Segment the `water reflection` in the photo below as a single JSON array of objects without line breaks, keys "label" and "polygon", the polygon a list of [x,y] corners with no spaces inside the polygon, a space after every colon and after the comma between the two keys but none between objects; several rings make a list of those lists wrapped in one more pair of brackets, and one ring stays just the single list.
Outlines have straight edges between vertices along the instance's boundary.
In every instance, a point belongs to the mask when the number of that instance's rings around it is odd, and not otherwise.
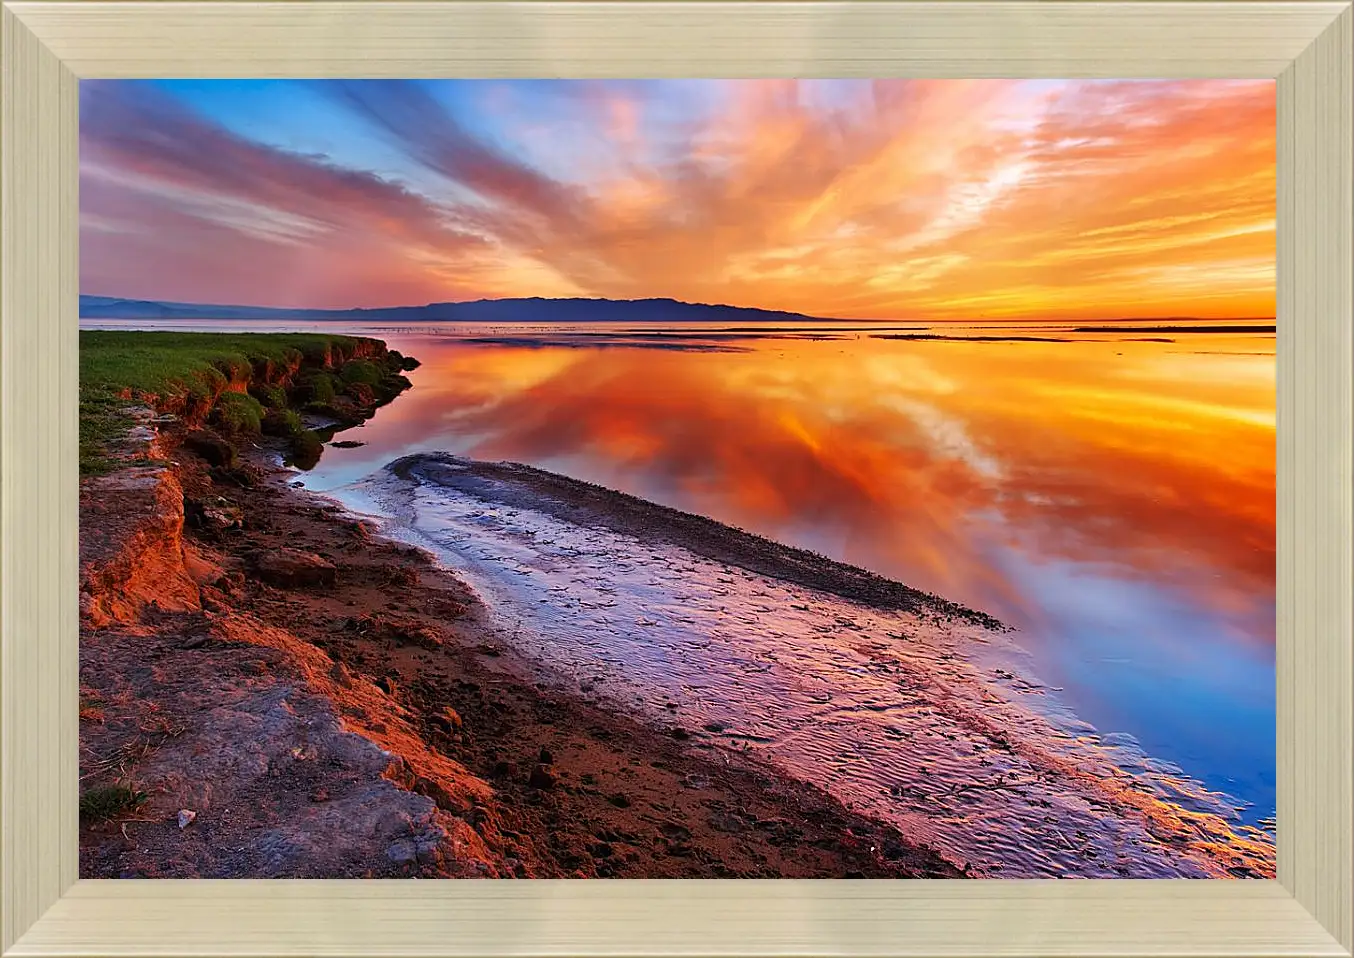
[{"label": "water reflection", "polygon": [[323,489],[357,479],[407,451],[440,449],[484,459],[527,462],[633,493],[833,556],[987,611],[1020,628],[1039,675],[1099,730],[1136,736],[1148,753],[1177,763],[1210,786],[1250,802],[1249,821],[1274,814],[1274,336],[1183,333],[1164,343],[1078,335],[1075,342],[970,342],[883,340],[849,331],[844,338],[752,337],[730,352],[489,343],[423,336],[385,338],[423,361],[412,389],[362,430],[363,448],[328,451],[309,483]]},{"label": "water reflection", "polygon": [[837,597],[827,577],[807,586],[723,562],[718,539],[686,540],[658,514],[630,526],[605,507],[604,497],[571,498],[568,490],[538,487],[520,466],[495,467],[442,455],[401,460],[401,476],[386,471],[344,490],[388,518],[387,529],[439,554],[487,600],[507,641],[528,649],[579,690],[728,750],[743,750],[889,823],[981,877],[1273,877],[1273,845],[1250,829],[1234,825],[1228,804],[1122,737],[1101,735],[1069,713],[1029,671],[1027,658],[1008,634],[919,607],[914,611],[877,609]]}]

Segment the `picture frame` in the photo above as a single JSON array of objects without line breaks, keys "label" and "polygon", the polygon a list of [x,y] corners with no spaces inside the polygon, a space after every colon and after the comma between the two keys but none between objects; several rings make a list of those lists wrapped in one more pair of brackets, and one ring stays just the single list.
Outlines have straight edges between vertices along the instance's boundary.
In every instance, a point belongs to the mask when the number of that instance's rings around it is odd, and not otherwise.
[{"label": "picture frame", "polygon": [[[5,2],[2,7],[3,328],[0,361],[0,954],[625,955],[1351,955],[1353,940],[1352,462],[1352,8],[1349,2],[660,2],[101,2]],[[160,77],[669,77],[1271,77],[1277,80],[1277,590],[1278,878],[1274,881],[722,881],[718,882],[98,881],[77,879],[77,511],[78,81],[82,78]]]}]

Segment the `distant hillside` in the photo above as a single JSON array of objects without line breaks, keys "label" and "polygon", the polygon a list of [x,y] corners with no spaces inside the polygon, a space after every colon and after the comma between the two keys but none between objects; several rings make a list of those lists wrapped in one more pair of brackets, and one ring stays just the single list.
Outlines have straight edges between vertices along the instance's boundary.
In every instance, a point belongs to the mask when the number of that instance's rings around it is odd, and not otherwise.
[{"label": "distant hillside", "polygon": [[522,298],[348,310],[291,309],[135,300],[83,295],[79,298],[81,318],[170,319],[237,319],[369,322],[434,322],[439,321],[523,323],[540,322],[586,323],[591,322],[823,322],[832,320],[790,312],[720,305],[686,303],[670,299],[644,299],[638,300]]}]

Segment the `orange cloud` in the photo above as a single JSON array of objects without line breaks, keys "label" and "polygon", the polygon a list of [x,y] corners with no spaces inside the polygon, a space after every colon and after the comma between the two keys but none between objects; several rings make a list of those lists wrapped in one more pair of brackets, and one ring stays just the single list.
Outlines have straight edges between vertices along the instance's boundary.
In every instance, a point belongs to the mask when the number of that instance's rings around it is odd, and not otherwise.
[{"label": "orange cloud", "polygon": [[[214,298],[313,306],[385,305],[487,296],[579,295],[633,298],[660,296],[844,317],[941,319],[1271,316],[1274,311],[1275,97],[1271,81],[885,81],[832,88],[816,81],[700,81],[709,108],[676,113],[668,86],[560,81],[555,89],[577,94],[554,114],[514,117],[514,98],[492,100],[496,133],[419,84],[359,81],[323,84],[333,103],[352,117],[349,137],[371,137],[421,171],[418,191],[395,177],[262,146],[179,107],[98,84],[87,101],[82,143],[102,192],[147,192],[175,213],[132,253],[117,248],[107,208],[87,208],[85,242],[92,252],[85,291],[159,296],[197,283]],[[226,245],[236,257],[278,264],[278,278],[248,283],[242,269],[210,277],[197,265],[176,284],[155,274],[152,252],[172,264],[186,243]],[[216,210],[213,233],[187,230],[185,218],[203,220],[203,197],[236,205],[229,217]],[[276,234],[290,230],[305,242],[285,246]],[[344,279],[358,261],[363,283]],[[118,220],[124,233],[136,225],[128,213]]]}]

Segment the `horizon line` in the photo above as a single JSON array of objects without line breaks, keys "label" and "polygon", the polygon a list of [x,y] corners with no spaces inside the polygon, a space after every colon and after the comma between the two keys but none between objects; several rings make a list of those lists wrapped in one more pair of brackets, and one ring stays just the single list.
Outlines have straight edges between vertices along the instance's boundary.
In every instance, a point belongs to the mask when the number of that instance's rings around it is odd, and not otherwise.
[{"label": "horizon line", "polygon": [[[1038,322],[1098,323],[1131,322],[1192,322],[1215,323],[1240,322],[1277,322],[1275,315],[1210,317],[1185,315],[1153,316],[1114,315],[1094,317],[1023,317],[979,315],[959,318],[878,318],[822,316],[785,309],[683,300],[668,296],[652,296],[624,299],[596,296],[557,297],[539,296],[482,297],[468,300],[441,300],[418,304],[409,303],[374,306],[325,307],[321,306],[279,306],[237,303],[217,303],[168,300],[80,292],[77,296],[127,303],[146,303],[168,306],[205,308],[266,310],[281,313],[315,312],[334,313],[375,312],[400,309],[425,309],[440,306],[462,306],[486,303],[515,302],[587,302],[636,304],[650,302],[663,302],[700,308],[734,309],[803,317],[808,320],[837,323],[850,322],[880,324],[904,322],[913,323],[946,324],[972,322],[978,320],[1005,323]],[[130,317],[85,317],[82,312],[81,318],[134,318]]]}]

